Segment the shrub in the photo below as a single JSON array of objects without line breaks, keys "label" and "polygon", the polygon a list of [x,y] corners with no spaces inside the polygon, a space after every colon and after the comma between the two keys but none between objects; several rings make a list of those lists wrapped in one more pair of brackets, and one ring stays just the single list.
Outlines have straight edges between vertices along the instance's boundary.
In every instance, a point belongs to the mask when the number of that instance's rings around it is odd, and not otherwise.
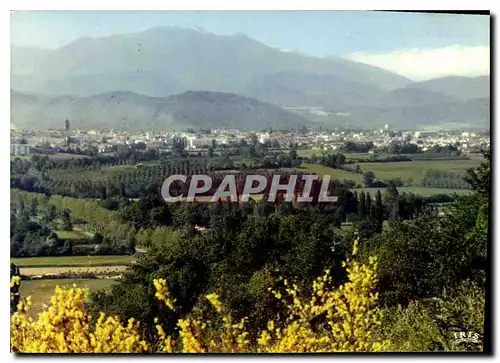
[{"label": "shrub", "polygon": [[[283,291],[271,290],[274,297],[285,305],[288,315],[284,320],[276,317],[268,322],[267,329],[260,332],[257,339],[251,340],[246,329],[247,318],[236,321],[225,312],[225,308],[220,302],[217,294],[210,294],[205,297],[218,314],[218,319],[207,321],[193,314],[178,321],[179,337],[167,335],[162,326],[155,320],[158,337],[156,344],[147,344],[139,335],[139,323],[131,317],[125,325],[118,318],[101,313],[94,326],[92,316],[84,308],[84,302],[87,297],[87,290],[74,287],[70,289],[57,288],[50,305],[34,319],[27,314],[31,299],[20,302],[17,311],[11,316],[11,347],[14,352],[31,352],[42,353],[65,352],[181,352],[317,352],[340,351],[381,351],[390,349],[390,341],[378,338],[375,332],[382,322],[382,312],[377,306],[378,295],[374,290],[377,283],[377,263],[375,258],[371,258],[367,264],[361,264],[354,260],[348,260],[343,264],[348,274],[348,281],[334,290],[329,271],[314,281],[311,294],[299,290],[297,285],[283,279]],[[163,304],[165,309],[175,310],[175,302],[171,299],[164,279],[155,279],[156,298]],[[357,241],[355,241],[353,255],[357,253]]]},{"label": "shrub", "polygon": [[483,335],[485,300],[484,290],[473,283],[466,281],[453,293],[444,293],[442,298],[434,298],[412,301],[405,309],[400,305],[385,310],[384,319],[380,333],[383,338],[391,340],[394,351],[482,351],[483,343],[465,342],[457,342],[455,335],[462,332],[478,334],[482,342]]}]

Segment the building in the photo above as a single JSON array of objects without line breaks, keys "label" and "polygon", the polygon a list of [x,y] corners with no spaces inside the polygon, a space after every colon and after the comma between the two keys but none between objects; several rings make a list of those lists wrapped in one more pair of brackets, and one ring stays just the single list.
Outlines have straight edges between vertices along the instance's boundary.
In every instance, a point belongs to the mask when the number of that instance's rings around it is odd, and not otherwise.
[{"label": "building", "polygon": [[25,156],[30,155],[30,146],[26,144],[12,144],[10,145],[11,149],[11,155],[18,156]]},{"label": "building", "polygon": [[206,148],[211,147],[213,143],[213,139],[209,137],[202,137],[198,138],[195,136],[189,136],[188,138],[187,136],[188,144],[188,149],[193,149]]},{"label": "building", "polygon": [[438,132],[432,131],[416,131],[414,135],[415,138],[421,138],[434,137],[438,135]]}]

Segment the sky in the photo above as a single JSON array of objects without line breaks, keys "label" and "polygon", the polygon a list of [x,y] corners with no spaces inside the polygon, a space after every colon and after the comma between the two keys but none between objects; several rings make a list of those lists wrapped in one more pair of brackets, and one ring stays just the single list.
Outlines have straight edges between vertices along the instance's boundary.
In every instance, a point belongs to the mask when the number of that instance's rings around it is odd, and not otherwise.
[{"label": "sky", "polygon": [[156,26],[177,26],[193,28],[197,27],[218,34],[230,34],[243,33],[265,44],[318,57],[333,55],[377,66],[400,74],[414,80],[423,80],[448,75],[475,76],[489,74],[490,17],[472,15],[350,11],[130,11],[23,11],[11,13],[11,43],[20,46],[30,46],[46,48],[57,48],[82,37],[98,37],[143,31]]}]

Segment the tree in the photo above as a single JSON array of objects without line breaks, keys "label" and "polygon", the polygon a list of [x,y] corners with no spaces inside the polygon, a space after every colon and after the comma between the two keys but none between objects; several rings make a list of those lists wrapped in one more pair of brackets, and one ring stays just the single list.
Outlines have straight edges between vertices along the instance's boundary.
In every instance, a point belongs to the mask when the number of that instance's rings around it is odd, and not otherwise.
[{"label": "tree", "polygon": [[382,227],[384,218],[383,213],[383,209],[382,196],[379,190],[378,189],[376,196],[375,207],[374,211],[376,224],[376,231],[380,233],[382,231]]},{"label": "tree", "polygon": [[455,288],[462,282],[469,279],[484,287],[484,270],[487,264],[477,262],[486,258],[486,239],[473,238],[478,212],[479,197],[473,195],[461,197],[458,201],[451,205],[443,217],[438,218],[429,212],[416,218],[406,221],[394,221],[382,233],[371,238],[365,245],[367,255],[374,254],[379,256],[380,268],[381,294],[385,303],[394,304],[404,304],[413,299],[441,296],[444,288],[449,289]]},{"label": "tree", "polygon": [[399,200],[395,200],[392,204],[391,213],[391,220],[398,220],[400,216]]},{"label": "tree", "polygon": [[358,205],[358,216],[363,219],[365,216],[366,210],[365,212],[366,204],[366,198],[364,192],[362,191],[359,196]]},{"label": "tree", "polygon": [[371,187],[375,178],[375,174],[371,171],[368,171],[363,174],[364,178],[364,183],[366,187]]},{"label": "tree", "polygon": [[396,184],[393,180],[390,180],[388,186],[384,193],[384,202],[389,204],[398,199],[399,193],[397,189]]},{"label": "tree", "polygon": [[345,163],[345,156],[341,153],[340,153],[336,155],[335,163],[337,168],[341,168]]},{"label": "tree", "polygon": [[65,130],[68,131],[69,131],[70,127],[70,123],[68,119],[66,119],[65,122]]},{"label": "tree", "polygon": [[483,195],[487,198],[489,198],[490,192],[490,183],[491,173],[490,169],[491,159],[491,150],[484,150],[483,155],[485,159],[478,168],[468,170],[465,179],[471,186],[474,191]]},{"label": "tree", "polygon": [[372,198],[369,192],[367,192],[365,199],[365,216],[372,217],[371,213],[372,207]]},{"label": "tree", "polygon": [[68,212],[67,210],[63,212],[61,216],[62,221],[62,225],[61,229],[65,231],[72,231],[73,229],[73,227],[71,221],[71,217],[69,211]]}]

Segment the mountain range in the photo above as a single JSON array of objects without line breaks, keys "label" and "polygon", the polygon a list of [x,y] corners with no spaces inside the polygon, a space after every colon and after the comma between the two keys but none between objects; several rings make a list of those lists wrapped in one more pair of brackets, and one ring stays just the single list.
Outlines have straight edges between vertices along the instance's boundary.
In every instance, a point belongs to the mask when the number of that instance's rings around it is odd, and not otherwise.
[{"label": "mountain range", "polygon": [[263,130],[271,126],[277,129],[297,128],[311,123],[311,121],[295,113],[289,112],[277,106],[235,94],[203,91],[191,91],[166,97],[151,97],[128,92],[111,92],[87,97],[73,96],[45,96],[11,91],[11,120],[14,125],[24,127],[28,120],[35,120],[38,128],[62,127],[61,120],[70,119],[72,127],[81,129],[98,128],[110,128],[134,131],[147,130],[156,130],[161,131],[186,129],[187,127],[202,128],[234,128],[250,130]]},{"label": "mountain range", "polygon": [[[337,57],[319,58],[271,47],[243,35],[217,35],[203,31],[173,27],[160,27],[137,33],[116,35],[95,39],[83,38],[54,50],[11,46],[11,122],[22,127],[47,127],[59,125],[68,117],[84,128],[101,126],[167,129],[180,126],[254,128],[322,124],[329,126],[344,126],[376,127],[388,123],[401,128],[413,128],[422,125],[462,124],[489,125],[489,76],[471,78],[453,76],[421,82],[414,82],[397,74],[375,67]],[[322,114],[309,111],[317,108],[324,110]]]}]

